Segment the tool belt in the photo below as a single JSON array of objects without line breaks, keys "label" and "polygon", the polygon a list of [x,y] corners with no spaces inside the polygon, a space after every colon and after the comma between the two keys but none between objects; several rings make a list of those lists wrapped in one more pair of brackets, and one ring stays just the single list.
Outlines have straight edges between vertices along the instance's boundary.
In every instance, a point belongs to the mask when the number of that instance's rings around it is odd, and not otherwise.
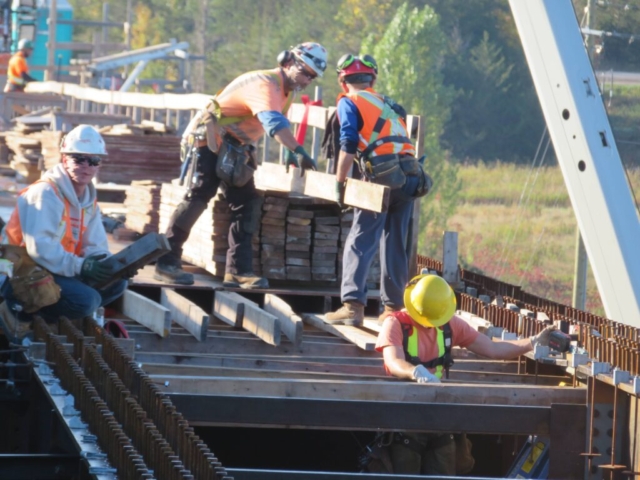
[{"label": "tool belt", "polygon": [[407,177],[412,176],[420,177],[419,185],[414,195],[415,199],[426,195],[431,188],[432,182],[430,178],[424,171],[419,161],[413,155],[399,154],[387,154],[374,157],[368,159],[361,157],[360,162],[360,168],[366,178],[373,183],[388,186],[391,190],[401,188],[405,185]]},{"label": "tool belt", "polygon": [[216,175],[229,186],[234,187],[241,187],[247,184],[253,176],[257,168],[257,161],[255,155],[255,146],[243,144],[228,133],[223,136],[218,155],[216,166]]},{"label": "tool belt", "polygon": [[14,295],[22,306],[24,311],[28,313],[32,313],[37,311],[44,307],[55,304],[59,301],[61,289],[55,282],[53,276],[45,269],[35,263],[28,255],[25,248],[11,245],[1,245],[0,252],[2,257],[12,262],[14,266],[12,276],[10,282]]}]

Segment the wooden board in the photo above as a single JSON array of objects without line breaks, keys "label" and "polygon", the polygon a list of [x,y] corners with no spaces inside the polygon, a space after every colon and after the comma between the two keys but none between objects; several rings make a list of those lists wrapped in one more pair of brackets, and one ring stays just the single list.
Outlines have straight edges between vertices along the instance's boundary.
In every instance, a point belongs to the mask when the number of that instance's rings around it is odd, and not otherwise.
[{"label": "wooden board", "polygon": [[265,294],[264,301],[264,310],[279,319],[282,332],[284,333],[295,346],[299,346],[302,342],[303,326],[302,318],[294,313],[290,306],[278,296],[271,294]]},{"label": "wooden board", "polygon": [[[388,205],[390,189],[384,186],[353,179],[347,179],[347,183],[345,191],[344,200],[345,204],[359,208],[376,212],[381,212],[386,211]],[[336,180],[335,175],[328,174],[315,171],[308,171],[305,175],[306,179],[304,193],[306,195],[331,201],[335,201],[335,188]]]},{"label": "wooden board", "polygon": [[366,351],[374,351],[377,337],[366,331],[357,327],[341,325],[331,325],[324,322],[324,315],[312,314],[305,313],[302,316],[304,322],[326,332],[328,332],[341,338],[353,344]]},{"label": "wooden board", "polygon": [[344,400],[370,400],[374,401],[448,403],[536,406],[549,406],[554,403],[577,404],[586,404],[587,388],[545,387],[538,385],[516,385],[478,384],[464,385],[452,383],[445,383],[428,385],[409,382],[364,381],[328,381],[316,379],[296,380],[269,379],[259,378],[202,377],[196,376],[192,377],[165,375],[151,375],[152,380],[163,387],[165,393],[230,395],[272,397],[337,399]]},{"label": "wooden board", "polygon": [[236,293],[223,291],[215,291],[213,312],[217,317],[230,324],[248,331],[268,344],[276,346],[280,345],[281,333],[281,325],[280,320],[273,315],[263,310],[255,303],[247,299]]},{"label": "wooden board", "polygon": [[259,166],[255,174],[255,179],[256,187],[263,190],[267,190],[289,192],[302,194],[304,192],[305,178],[301,174],[301,169],[290,168],[288,173],[285,166],[280,164],[266,162]]},{"label": "wooden board", "polygon": [[154,334],[133,332],[131,336],[136,339],[136,343],[140,346],[138,352],[151,352],[160,351],[185,354],[231,354],[278,355],[298,355],[302,354],[311,356],[361,357],[367,356],[380,357],[377,352],[364,351],[353,345],[337,339],[338,343],[333,343],[309,341],[305,341],[298,348],[288,342],[284,342],[277,346],[269,344],[258,338],[245,339],[231,338],[210,338],[205,342],[198,342],[190,335],[172,334],[169,338],[159,339]]},{"label": "wooden board", "polygon": [[134,320],[143,325],[161,337],[166,338],[169,336],[171,327],[171,314],[169,310],[163,306],[139,294],[126,289],[121,299],[121,312],[126,316]]},{"label": "wooden board", "polygon": [[199,341],[205,341],[207,337],[208,329],[210,318],[206,312],[194,303],[172,290],[173,289],[161,288],[161,304],[170,310],[172,320],[178,324],[190,333]]}]

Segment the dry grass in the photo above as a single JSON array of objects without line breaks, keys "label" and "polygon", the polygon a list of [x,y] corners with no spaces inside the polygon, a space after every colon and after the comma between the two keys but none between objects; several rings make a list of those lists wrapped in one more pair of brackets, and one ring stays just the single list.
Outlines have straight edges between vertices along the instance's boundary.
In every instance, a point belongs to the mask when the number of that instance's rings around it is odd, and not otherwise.
[{"label": "dry grass", "polygon": [[[522,286],[527,291],[546,298],[571,305],[576,238],[576,221],[559,167],[543,168],[537,175],[531,174],[529,168],[510,165],[481,166],[465,166],[460,168],[460,177],[464,182],[460,193],[461,201],[456,214],[448,221],[447,229],[459,232],[459,256],[463,266],[501,280]],[[600,315],[604,313],[593,275],[589,269],[587,310]],[[629,172],[630,180],[637,195],[640,195],[640,168]],[[441,247],[437,250],[426,254],[441,259]],[[428,231],[427,236],[434,238],[443,232]]]}]

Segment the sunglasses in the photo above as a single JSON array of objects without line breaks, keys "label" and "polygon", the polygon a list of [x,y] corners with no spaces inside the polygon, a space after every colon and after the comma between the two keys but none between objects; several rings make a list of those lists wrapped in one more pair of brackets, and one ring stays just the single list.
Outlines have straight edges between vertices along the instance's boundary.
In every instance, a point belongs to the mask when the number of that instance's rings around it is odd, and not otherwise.
[{"label": "sunglasses", "polygon": [[358,60],[365,66],[370,68],[374,70],[377,75],[378,69],[377,64],[374,58],[368,54],[361,57],[350,54],[344,54],[340,59],[337,64],[337,73],[339,73],[343,70],[351,65],[357,60]]},{"label": "sunglasses", "polygon": [[327,65],[325,60],[320,59],[303,50],[299,50],[299,53],[305,56],[311,60],[317,68],[323,71],[325,70]]},{"label": "sunglasses", "polygon": [[315,80],[317,77],[317,75],[308,71],[301,63],[297,62],[296,61],[296,66],[297,66],[300,73],[304,76],[311,81]]},{"label": "sunglasses", "polygon": [[102,160],[101,156],[89,155],[72,155],[70,157],[76,165],[80,165],[86,162],[90,166],[99,166]]}]

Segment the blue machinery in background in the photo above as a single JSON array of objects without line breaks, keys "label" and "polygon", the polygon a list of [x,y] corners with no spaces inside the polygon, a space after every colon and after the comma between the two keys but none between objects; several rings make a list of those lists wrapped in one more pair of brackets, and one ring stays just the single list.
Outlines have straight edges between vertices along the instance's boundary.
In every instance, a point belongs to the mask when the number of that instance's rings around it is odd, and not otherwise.
[{"label": "blue machinery in background", "polygon": [[[47,21],[49,17],[49,0],[13,0],[11,6],[11,53],[15,52],[20,39],[24,38],[32,41],[34,46],[33,54],[29,60],[30,66],[46,66],[47,62],[49,34],[49,27]],[[60,22],[56,29],[56,44],[72,42],[73,25]],[[57,0],[57,18],[61,21],[69,21],[73,19],[73,9],[67,0]],[[71,50],[56,49],[56,73],[70,64]],[[43,80],[44,72],[39,69],[33,69],[30,75],[39,80]]]}]

